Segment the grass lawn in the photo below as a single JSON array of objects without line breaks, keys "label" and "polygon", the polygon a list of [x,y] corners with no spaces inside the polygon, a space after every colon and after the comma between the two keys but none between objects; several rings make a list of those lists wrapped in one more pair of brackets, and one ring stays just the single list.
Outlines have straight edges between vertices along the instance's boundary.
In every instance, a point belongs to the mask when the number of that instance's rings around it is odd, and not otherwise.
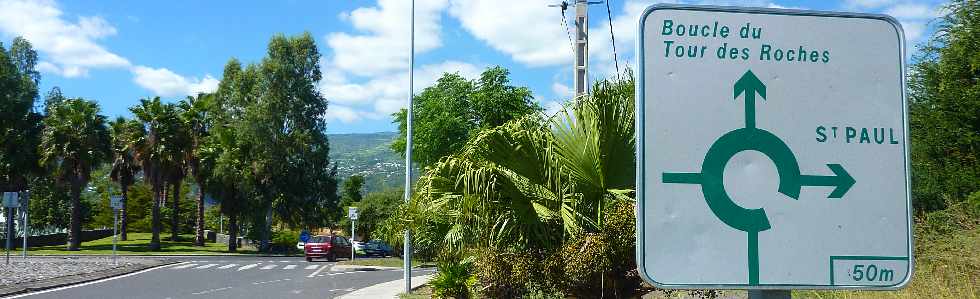
[{"label": "grass lawn", "polygon": [[427,299],[432,298],[432,289],[428,285],[424,285],[414,290],[410,293],[403,293],[399,294],[399,299]]},{"label": "grass lawn", "polygon": [[[343,265],[375,266],[384,267],[403,267],[403,261],[401,258],[393,257],[389,257],[387,258],[357,258],[353,261],[345,260],[339,261],[338,264]],[[434,266],[435,264],[431,262],[424,262],[413,260],[412,265],[413,267],[426,266]]]},{"label": "grass lawn", "polygon": [[[151,233],[128,233],[129,241],[117,241],[117,253],[121,255],[147,255],[198,254],[227,254],[227,245],[206,242],[204,247],[193,246],[194,235],[181,235],[177,241],[170,241],[169,234],[161,235],[161,251],[149,251],[148,247],[151,237]],[[62,245],[56,246],[34,247],[29,248],[29,254],[40,255],[80,255],[84,254],[103,255],[112,255],[112,237],[110,237],[82,243],[81,250],[77,251],[65,251],[66,246]],[[245,250],[239,249],[238,254],[253,254],[255,250]]]}]

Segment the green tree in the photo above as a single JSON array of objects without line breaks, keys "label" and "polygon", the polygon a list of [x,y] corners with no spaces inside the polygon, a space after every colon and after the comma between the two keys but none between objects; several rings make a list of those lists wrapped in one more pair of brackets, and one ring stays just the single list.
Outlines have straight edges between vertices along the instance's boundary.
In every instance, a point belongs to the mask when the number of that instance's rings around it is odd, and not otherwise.
[{"label": "green tree", "polygon": [[980,107],[980,81],[977,70],[980,70],[980,2],[967,0],[957,0],[948,5],[949,13],[940,20],[937,31],[930,42],[924,46],[911,68],[909,84],[910,98],[910,123],[912,146],[912,165],[914,205],[921,212],[945,208],[947,202],[964,200],[969,193],[980,190]]},{"label": "green tree", "polygon": [[364,185],[364,177],[360,175],[353,175],[343,182],[340,208],[344,208],[352,206],[360,202],[362,198],[362,194]]},{"label": "green tree", "polygon": [[41,156],[40,162],[53,170],[59,180],[68,184],[71,198],[71,212],[68,250],[79,250],[81,242],[80,236],[82,215],[80,199],[82,190],[89,181],[92,168],[106,161],[109,157],[111,152],[109,148],[110,140],[105,117],[99,114],[99,108],[97,103],[78,98],[65,101],[55,106],[44,120],[44,128],[39,149]]},{"label": "green tree", "polygon": [[136,160],[135,141],[142,132],[142,125],[136,121],[119,117],[109,123],[109,129],[112,143],[111,146],[114,158],[111,167],[110,176],[111,180],[119,185],[122,198],[122,207],[120,215],[120,225],[119,236],[120,240],[125,241],[128,239],[128,217],[129,213],[128,208],[129,189],[136,181],[136,177],[140,169],[138,161]]},{"label": "green tree", "polygon": [[359,218],[356,223],[356,230],[364,237],[363,241],[370,241],[373,237],[373,233],[378,227],[380,223],[386,220],[395,214],[399,206],[403,201],[403,189],[397,188],[368,193],[358,205],[359,211]]},{"label": "green tree", "polygon": [[188,131],[190,139],[190,148],[186,151],[185,160],[189,173],[198,187],[196,197],[196,202],[197,206],[195,218],[196,235],[195,240],[195,246],[204,246],[205,206],[205,198],[203,188],[205,181],[205,174],[201,167],[200,155],[204,143],[210,128],[209,107],[209,101],[213,98],[213,94],[200,94],[195,97],[189,96],[184,100],[179,103],[181,110],[181,118]]},{"label": "green tree", "polygon": [[152,188],[153,202],[151,214],[152,220],[151,226],[152,236],[149,248],[152,252],[160,250],[161,214],[161,205],[166,194],[167,185],[172,177],[171,171],[178,168],[182,161],[182,157],[176,154],[170,145],[176,143],[172,140],[180,138],[180,127],[175,105],[162,103],[159,97],[151,99],[141,99],[139,105],[134,106],[129,109],[142,124],[143,128],[134,140],[134,148],[137,160],[140,161],[144,179]]},{"label": "green tree", "polygon": [[32,177],[43,175],[42,169],[37,162],[39,158],[37,149],[40,141],[42,126],[41,115],[33,111],[33,106],[38,95],[37,87],[40,77],[35,69],[37,55],[28,41],[20,37],[16,37],[8,52],[0,42],[0,104],[0,192],[26,190]]},{"label": "green tree", "polygon": [[[432,165],[442,158],[459,151],[468,140],[482,130],[495,127],[517,118],[534,114],[542,110],[533,100],[531,93],[526,87],[517,87],[509,85],[509,71],[501,67],[497,66],[489,68],[483,72],[478,80],[470,81],[455,73],[444,74],[433,86],[425,88],[414,100],[414,109],[413,160],[422,167]],[[392,144],[391,148],[404,155],[405,149],[406,116],[407,110],[403,110],[392,115],[399,126],[400,136]]]}]

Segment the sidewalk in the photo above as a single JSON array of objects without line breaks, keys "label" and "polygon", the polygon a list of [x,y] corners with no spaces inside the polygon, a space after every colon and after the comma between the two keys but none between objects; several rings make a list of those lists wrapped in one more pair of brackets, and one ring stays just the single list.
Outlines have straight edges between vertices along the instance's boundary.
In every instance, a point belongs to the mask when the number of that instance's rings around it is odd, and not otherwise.
[{"label": "sidewalk", "polygon": [[[382,283],[356,290],[352,292],[339,297],[339,299],[370,298],[382,298],[386,299],[393,298],[398,299],[400,294],[404,292],[404,279],[400,279],[398,280]],[[412,277],[412,288],[414,289],[421,286],[431,280],[434,274],[426,275]]]}]

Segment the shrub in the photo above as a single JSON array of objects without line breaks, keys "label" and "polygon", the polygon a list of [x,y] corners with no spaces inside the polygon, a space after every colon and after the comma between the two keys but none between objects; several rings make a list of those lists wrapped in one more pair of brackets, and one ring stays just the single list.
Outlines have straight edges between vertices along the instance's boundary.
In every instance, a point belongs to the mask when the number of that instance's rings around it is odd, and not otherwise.
[{"label": "shrub", "polygon": [[455,258],[450,258],[442,259],[437,263],[438,271],[436,275],[429,284],[433,290],[433,297],[438,298],[472,298],[471,289],[476,281],[476,277],[472,275],[473,265],[475,258],[471,256],[461,259]]}]

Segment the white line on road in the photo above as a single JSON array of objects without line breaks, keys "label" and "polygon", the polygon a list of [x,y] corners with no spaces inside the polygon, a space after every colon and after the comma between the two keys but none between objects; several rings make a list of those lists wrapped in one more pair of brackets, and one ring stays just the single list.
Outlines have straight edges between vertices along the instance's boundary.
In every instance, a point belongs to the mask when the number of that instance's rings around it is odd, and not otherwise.
[{"label": "white line on road", "polygon": [[208,264],[193,268],[196,269],[205,269],[213,267],[219,265],[217,264]]},{"label": "white line on road", "polygon": [[254,285],[259,285],[263,284],[280,282],[285,281],[289,281],[292,279],[287,278],[285,279],[281,279],[269,281],[255,282],[251,283]]},{"label": "white line on road", "polygon": [[191,263],[189,264],[185,264],[170,268],[173,269],[183,269],[193,267],[198,265],[200,265],[195,263]]},{"label": "white line on road", "polygon": [[[11,299],[20,298],[24,297],[31,296],[53,292],[74,288],[86,286],[108,281],[124,278],[132,276],[167,267],[171,266],[173,265],[162,265],[127,274],[122,275],[99,280],[72,285],[56,288],[35,292],[25,293],[10,297],[5,297],[5,299]],[[175,264],[178,265],[184,264],[187,262],[183,262]]]},{"label": "white line on road", "polygon": [[318,265],[310,265],[305,267],[305,270],[313,270],[318,268],[320,266]]},{"label": "white line on road", "polygon": [[276,265],[272,264],[274,265],[268,265],[261,268],[261,270],[268,270],[273,269],[278,266]]},{"label": "white line on road", "polygon": [[319,269],[306,277],[311,278],[318,276],[317,275],[324,270],[330,268],[326,265],[322,266]]},{"label": "white line on road", "polygon": [[192,293],[194,295],[201,295],[216,292],[233,288],[231,287],[222,287],[224,288],[220,288],[208,290],[200,292]]},{"label": "white line on road", "polygon": [[225,265],[217,268],[218,269],[227,269],[232,268],[236,266],[238,266],[238,264],[227,264],[229,265]]},{"label": "white line on road", "polygon": [[296,265],[287,265],[282,269],[284,270],[288,270],[296,268]]},{"label": "white line on road", "polygon": [[243,266],[238,268],[237,271],[240,271],[250,269],[255,267],[259,265],[259,263],[254,263],[256,264],[251,264]]}]

